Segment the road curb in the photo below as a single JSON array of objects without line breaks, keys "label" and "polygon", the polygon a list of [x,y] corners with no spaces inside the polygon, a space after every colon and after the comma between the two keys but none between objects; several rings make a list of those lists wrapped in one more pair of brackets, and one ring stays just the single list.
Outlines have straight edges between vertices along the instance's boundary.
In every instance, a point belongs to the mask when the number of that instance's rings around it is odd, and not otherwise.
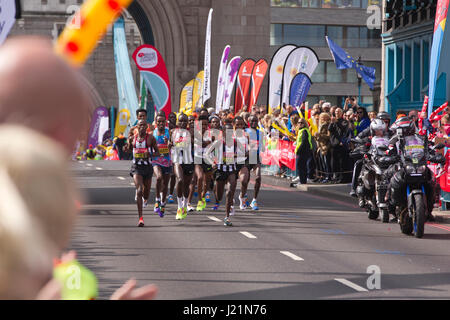
[{"label": "road curb", "polygon": [[[298,189],[299,191],[326,198],[348,202],[357,206],[358,202],[357,198],[354,198],[349,195],[346,190],[342,192],[348,184],[337,184],[333,185],[331,184],[323,185],[309,184],[304,185],[298,185],[292,189]],[[450,223],[450,213],[444,213],[438,210],[432,211],[436,219],[436,222],[441,222],[446,224]],[[281,186],[291,186],[291,182],[283,178],[276,177],[272,176],[263,176],[269,179],[274,185]],[[341,187],[341,191],[333,190],[329,190],[338,188]]]}]

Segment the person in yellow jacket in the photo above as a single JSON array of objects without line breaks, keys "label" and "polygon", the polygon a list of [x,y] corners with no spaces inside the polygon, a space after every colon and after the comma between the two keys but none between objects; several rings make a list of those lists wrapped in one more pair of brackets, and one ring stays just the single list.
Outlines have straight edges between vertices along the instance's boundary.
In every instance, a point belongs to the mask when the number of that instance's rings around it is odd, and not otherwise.
[{"label": "person in yellow jacket", "polygon": [[293,183],[294,182],[298,182],[301,184],[306,184],[308,175],[308,163],[311,164],[313,153],[313,149],[312,136],[309,130],[307,121],[303,118],[299,120],[299,130],[297,136],[295,152],[296,154],[296,166],[298,178],[294,179]]}]

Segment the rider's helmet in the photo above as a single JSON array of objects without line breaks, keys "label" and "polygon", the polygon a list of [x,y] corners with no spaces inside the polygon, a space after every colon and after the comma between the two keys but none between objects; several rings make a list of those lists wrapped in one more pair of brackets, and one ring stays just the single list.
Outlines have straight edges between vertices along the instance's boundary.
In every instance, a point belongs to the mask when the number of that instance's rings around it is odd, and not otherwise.
[{"label": "rider's helmet", "polygon": [[388,128],[390,126],[391,118],[390,114],[386,112],[383,111],[383,112],[378,113],[376,119],[380,119],[380,120],[384,121],[384,122]]},{"label": "rider's helmet", "polygon": [[416,127],[414,121],[412,121],[409,117],[405,116],[406,117],[401,117],[392,125],[391,130],[396,130],[401,129],[404,136],[405,135],[414,135],[416,132]]},{"label": "rider's helmet", "polygon": [[385,135],[387,130],[386,125],[384,121],[380,119],[373,119],[370,125],[371,136],[381,136]]}]

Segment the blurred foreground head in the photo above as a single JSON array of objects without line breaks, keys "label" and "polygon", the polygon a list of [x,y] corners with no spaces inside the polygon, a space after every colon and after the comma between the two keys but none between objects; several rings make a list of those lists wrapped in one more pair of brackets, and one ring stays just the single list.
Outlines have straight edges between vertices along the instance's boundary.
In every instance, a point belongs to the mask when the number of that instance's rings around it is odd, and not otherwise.
[{"label": "blurred foreground head", "polygon": [[0,123],[11,123],[23,125],[45,134],[63,144],[68,151],[72,151],[77,137],[86,125],[87,115],[91,102],[84,87],[79,73],[54,53],[51,41],[45,38],[25,36],[8,39],[0,48]]},{"label": "blurred foreground head", "polygon": [[[52,268],[52,260],[68,243],[70,235],[76,216],[76,195],[67,172],[66,152],[61,145],[43,135],[22,126],[10,125],[0,125],[0,184],[0,299],[34,299],[38,291],[51,278]],[[25,141],[34,141],[25,145]]]}]

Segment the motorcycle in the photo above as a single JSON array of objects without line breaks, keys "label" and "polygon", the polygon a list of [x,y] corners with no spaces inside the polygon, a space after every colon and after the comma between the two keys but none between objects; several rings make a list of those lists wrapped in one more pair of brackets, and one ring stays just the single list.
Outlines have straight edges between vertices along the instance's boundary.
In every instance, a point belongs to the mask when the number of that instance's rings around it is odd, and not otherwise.
[{"label": "motorcycle", "polygon": [[359,201],[359,207],[366,210],[368,214],[369,219],[373,220],[377,219],[379,215],[379,211],[376,202],[374,183],[374,176],[370,166],[371,157],[370,153],[371,145],[369,138],[362,139],[358,137],[352,140],[356,146],[354,150],[350,153],[350,157],[356,160],[363,160],[362,168],[357,181],[356,193],[358,197]]},{"label": "motorcycle", "polygon": [[433,154],[435,150],[446,147],[440,143],[432,148],[429,147],[427,137],[415,135],[403,137],[401,131],[398,131],[400,156],[399,169],[403,170],[406,188],[402,193],[403,201],[407,206],[399,208],[399,221],[401,232],[408,235],[414,232],[415,238],[422,238],[424,234],[424,228],[428,212],[425,186],[431,175],[430,170],[427,166],[428,162],[441,164],[445,163],[445,158],[439,154]]},{"label": "motorcycle", "polygon": [[392,170],[390,170],[391,166],[395,165],[398,161],[397,157],[385,155],[388,150],[389,144],[389,137],[373,137],[370,150],[367,156],[368,160],[366,165],[367,169],[366,175],[363,179],[364,184],[367,189],[374,190],[375,195],[376,207],[379,213],[377,216],[375,213],[368,217],[374,220],[380,215],[383,223],[389,223],[390,208],[388,200],[386,196],[388,192]]}]

